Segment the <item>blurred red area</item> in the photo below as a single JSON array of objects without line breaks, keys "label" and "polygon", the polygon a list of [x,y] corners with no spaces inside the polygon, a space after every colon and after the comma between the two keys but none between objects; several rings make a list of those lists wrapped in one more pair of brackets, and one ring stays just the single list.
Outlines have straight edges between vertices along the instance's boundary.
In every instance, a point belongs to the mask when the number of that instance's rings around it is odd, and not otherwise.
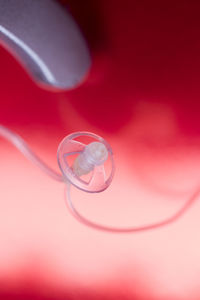
[{"label": "blurred red area", "polygon": [[[115,210],[120,214],[123,204],[130,204],[127,216],[131,221],[131,213],[136,207],[144,219],[149,213],[150,209],[160,213],[171,208],[171,202],[181,204],[199,186],[200,148],[200,89],[199,85],[200,75],[200,20],[199,15],[200,5],[198,1],[142,1],[128,0],[122,1],[62,0],[64,10],[66,5],[81,27],[90,47],[93,63],[89,76],[83,84],[75,89],[64,93],[53,93],[39,88],[29,77],[23,69],[5,49],[0,48],[0,61],[1,65],[0,122],[21,134],[39,155],[47,162],[56,168],[56,149],[61,139],[71,132],[81,130],[92,131],[105,137],[113,147],[117,167],[116,178],[112,184],[113,200],[111,194],[101,195],[106,218],[107,208],[116,205]],[[19,300],[32,299],[71,299],[196,300],[200,299],[200,271],[199,200],[183,219],[166,228],[142,234],[119,236],[102,233],[91,230],[78,223],[68,213],[63,200],[64,196],[63,186],[53,182],[42,174],[5,141],[1,140],[0,165],[0,299]]]}]

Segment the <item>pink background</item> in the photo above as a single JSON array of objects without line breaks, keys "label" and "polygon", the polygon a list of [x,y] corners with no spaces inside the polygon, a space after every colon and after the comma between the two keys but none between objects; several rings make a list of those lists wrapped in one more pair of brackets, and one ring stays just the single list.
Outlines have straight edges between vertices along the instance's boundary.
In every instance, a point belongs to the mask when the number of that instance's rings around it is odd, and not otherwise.
[{"label": "pink background", "polygon": [[[56,153],[58,144],[65,135],[78,130],[87,130],[101,135],[108,140],[114,149],[117,170],[110,192],[101,195],[103,203],[101,213],[105,212],[108,221],[116,222],[124,203],[129,204],[129,223],[137,218],[130,212],[137,210],[145,221],[151,210],[158,215],[182,204],[198,188],[200,167],[200,104],[199,100],[200,92],[199,84],[200,76],[200,22],[198,1],[135,1],[131,0],[119,1],[114,0],[90,1],[61,1],[67,3],[82,29],[90,46],[93,63],[89,76],[81,86],[76,89],[63,93],[53,93],[40,89],[29,77],[20,65],[4,49],[0,47],[0,61],[1,65],[0,122],[19,133],[44,160],[57,170]],[[0,158],[0,299],[114,299],[159,300],[200,299],[200,237],[199,233],[200,221],[200,198],[182,219],[166,228],[141,234],[115,235],[95,231],[80,224],[68,213],[64,201],[64,189],[63,185],[53,181],[30,163],[8,143],[1,139]],[[115,207],[114,216],[106,214],[111,207]]]}]

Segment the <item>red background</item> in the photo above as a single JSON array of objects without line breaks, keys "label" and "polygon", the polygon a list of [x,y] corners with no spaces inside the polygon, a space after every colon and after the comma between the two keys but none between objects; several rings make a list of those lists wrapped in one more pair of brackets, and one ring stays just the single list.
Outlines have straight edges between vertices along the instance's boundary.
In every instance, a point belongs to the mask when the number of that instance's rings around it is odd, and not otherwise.
[{"label": "red background", "polygon": [[[166,191],[169,201],[173,201],[175,193],[190,191],[198,185],[199,176],[200,90],[199,86],[200,72],[200,30],[199,5],[198,1],[116,1],[112,0],[92,1],[61,1],[69,4],[69,8],[82,29],[90,47],[93,64],[89,75],[85,82],[76,89],[63,93],[53,93],[39,88],[29,77],[19,64],[4,49],[0,47],[0,59],[1,65],[0,122],[22,135],[39,155],[56,168],[55,157],[57,146],[62,138],[73,131],[88,130],[99,134],[108,139],[115,150],[119,180],[113,183],[114,188],[120,185],[121,192],[126,190],[130,198],[141,197],[142,190],[147,189],[144,199],[154,197],[154,190],[146,186],[153,181],[156,189]],[[198,201],[185,217],[175,224],[167,228],[144,234],[119,236],[100,233],[86,228],[69,216],[63,201],[63,189],[57,183],[53,183],[29,163],[7,143],[1,140],[0,203],[0,298],[5,299],[160,299],[200,299],[199,279],[200,271],[199,255],[200,251]],[[134,189],[133,182],[140,171],[140,184]],[[144,213],[148,213],[143,205]]]}]

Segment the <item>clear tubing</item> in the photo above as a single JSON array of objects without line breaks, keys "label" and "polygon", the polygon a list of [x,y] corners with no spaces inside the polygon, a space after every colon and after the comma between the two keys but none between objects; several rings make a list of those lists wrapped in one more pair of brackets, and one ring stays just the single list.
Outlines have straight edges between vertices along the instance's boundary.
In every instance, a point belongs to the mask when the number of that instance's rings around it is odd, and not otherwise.
[{"label": "clear tubing", "polygon": [[70,183],[64,179],[62,175],[56,172],[44,163],[29,147],[26,143],[20,136],[8,129],[2,125],[0,125],[0,136],[1,136],[10,142],[27,158],[36,165],[49,176],[54,179],[60,182],[65,182],[67,186],[66,192],[65,193],[66,203],[70,212],[78,221],[87,226],[94,229],[101,231],[113,233],[131,233],[142,232],[150,230],[158,229],[171,224],[178,220],[190,208],[197,198],[200,193],[200,189],[193,193],[193,194],[178,211],[170,217],[162,221],[141,226],[137,227],[112,227],[99,224],[91,221],[86,218],[79,213],[73,204],[70,193]]},{"label": "clear tubing", "polygon": [[36,165],[44,172],[49,176],[55,180],[60,181],[58,182],[63,182],[63,176],[55,171],[44,163],[29,147],[26,143],[20,136],[8,129],[2,125],[0,125],[0,136],[1,136],[13,144],[24,156]]},{"label": "clear tubing", "polygon": [[87,226],[96,230],[113,233],[132,233],[143,232],[151,230],[159,229],[160,228],[171,224],[178,220],[181,216],[183,216],[186,211],[190,208],[197,198],[200,192],[200,189],[193,193],[193,194],[185,203],[185,204],[170,217],[167,218],[162,221],[157,222],[134,227],[115,227],[107,226],[96,223],[89,220],[85,217],[80,214],[75,207],[71,199],[70,192],[70,183],[67,184],[67,190],[66,188],[65,195],[66,203],[70,212],[78,221]]}]

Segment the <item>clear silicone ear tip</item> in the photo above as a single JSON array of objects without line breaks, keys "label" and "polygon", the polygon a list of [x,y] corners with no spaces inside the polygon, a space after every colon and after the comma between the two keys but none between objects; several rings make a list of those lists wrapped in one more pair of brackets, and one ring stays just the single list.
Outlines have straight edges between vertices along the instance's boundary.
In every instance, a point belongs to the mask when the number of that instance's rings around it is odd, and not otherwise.
[{"label": "clear silicone ear tip", "polygon": [[[87,132],[78,132],[69,135],[63,139],[58,148],[57,157],[59,166],[63,175],[64,179],[83,191],[94,193],[103,191],[109,186],[112,181],[114,174],[114,170],[115,170],[113,157],[112,150],[109,144],[101,137],[95,134]],[[88,144],[84,144],[76,140],[76,139],[82,137],[90,137],[93,141]],[[105,171],[104,164],[109,158],[111,166],[108,175]],[[91,172],[91,177],[89,180],[85,180],[82,176]],[[76,156],[72,164],[70,164],[68,160],[69,156],[73,157],[75,154]]]},{"label": "clear silicone ear tip", "polygon": [[107,160],[108,156],[108,151],[105,145],[101,142],[93,142],[89,144],[85,147],[85,153],[88,157],[88,161],[90,161],[95,165],[100,165],[104,163]]}]

